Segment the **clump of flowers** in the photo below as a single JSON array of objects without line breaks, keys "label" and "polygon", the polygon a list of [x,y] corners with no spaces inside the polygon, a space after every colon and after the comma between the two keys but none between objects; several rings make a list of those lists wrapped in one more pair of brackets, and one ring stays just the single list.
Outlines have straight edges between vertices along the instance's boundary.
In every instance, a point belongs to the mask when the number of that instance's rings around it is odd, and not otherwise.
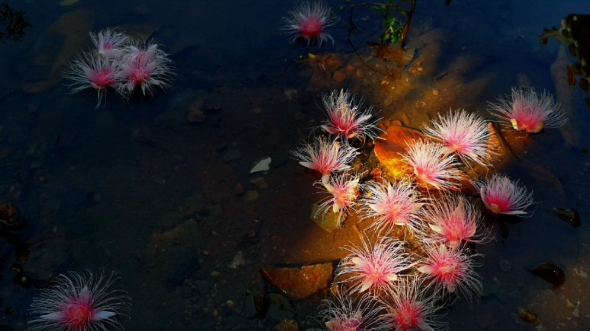
[{"label": "clump of flowers", "polygon": [[135,90],[141,90],[143,95],[148,94],[153,95],[157,89],[165,90],[171,87],[171,83],[175,75],[172,63],[167,54],[161,50],[159,44],[151,42],[144,45],[123,34],[108,29],[95,34],[89,33],[95,48],[78,54],[71,62],[68,70],[64,73],[64,77],[70,80],[70,93],[74,94],[87,89],[95,89],[98,94],[97,109],[104,100],[109,90],[115,90],[128,99]]}]

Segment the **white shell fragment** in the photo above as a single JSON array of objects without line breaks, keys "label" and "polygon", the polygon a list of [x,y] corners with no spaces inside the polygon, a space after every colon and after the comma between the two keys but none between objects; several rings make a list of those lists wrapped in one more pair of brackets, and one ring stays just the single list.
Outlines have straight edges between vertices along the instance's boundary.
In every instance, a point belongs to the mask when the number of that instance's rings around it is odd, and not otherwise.
[{"label": "white shell fragment", "polygon": [[259,172],[266,171],[270,169],[269,166],[271,162],[271,158],[270,157],[266,157],[257,162],[255,166],[250,170],[250,173],[254,173]]}]

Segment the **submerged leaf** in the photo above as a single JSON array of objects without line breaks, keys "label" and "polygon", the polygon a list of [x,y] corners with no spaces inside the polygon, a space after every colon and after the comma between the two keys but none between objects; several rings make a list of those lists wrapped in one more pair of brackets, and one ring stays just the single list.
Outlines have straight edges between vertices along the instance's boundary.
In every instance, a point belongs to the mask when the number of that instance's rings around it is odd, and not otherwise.
[{"label": "submerged leaf", "polygon": [[558,216],[569,224],[574,227],[578,227],[581,226],[581,219],[579,213],[576,209],[568,209],[556,208],[555,211]]}]

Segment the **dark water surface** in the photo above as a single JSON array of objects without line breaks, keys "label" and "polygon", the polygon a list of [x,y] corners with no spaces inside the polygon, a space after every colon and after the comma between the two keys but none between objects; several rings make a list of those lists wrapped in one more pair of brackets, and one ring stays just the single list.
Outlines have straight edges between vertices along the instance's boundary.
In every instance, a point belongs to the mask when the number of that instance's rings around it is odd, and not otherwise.
[{"label": "dark water surface", "polygon": [[[362,95],[387,119],[400,120],[404,125],[419,128],[439,111],[464,108],[491,118],[485,111],[488,102],[523,82],[556,94],[564,82],[551,76],[552,63],[574,59],[558,56],[561,44],[554,40],[543,46],[538,40],[544,29],[556,26],[570,13],[589,13],[588,1],[454,1],[447,7],[442,0],[419,1],[408,44],[416,53],[402,74],[386,83],[398,90],[383,88],[385,78],[363,67],[345,39],[349,30],[343,22],[332,31],[336,43],[311,52],[321,55],[334,54],[343,64],[336,69],[322,67],[306,59],[309,49],[291,43],[277,31],[282,19],[294,5],[286,1],[80,1],[70,6],[60,6],[58,1],[9,1],[15,9],[25,10],[32,25],[21,43],[0,44],[0,203],[12,202],[30,223],[23,240],[31,244],[29,258],[22,261],[10,243],[1,241],[0,324],[15,330],[25,330],[27,308],[38,289],[13,286],[11,264],[17,260],[26,271],[44,280],[70,270],[116,271],[121,278],[117,284],[133,297],[131,319],[122,321],[127,330],[270,330],[281,321],[270,317],[262,320],[246,317],[245,291],[266,286],[259,273],[260,267],[333,261],[344,257],[339,245],[353,235],[349,230],[329,235],[309,220],[309,206],[318,199],[311,184],[318,178],[291,160],[288,151],[297,147],[324,118],[319,106],[322,94],[344,87]],[[479,303],[456,302],[448,314],[450,330],[590,330],[590,235],[587,224],[590,203],[590,156],[581,150],[590,148],[590,111],[584,102],[588,96],[576,87],[566,87],[557,97],[570,112],[571,124],[566,130],[551,129],[518,142],[525,147],[501,169],[534,191],[535,215],[510,226],[510,237],[476,247],[484,256],[479,269],[486,293]],[[71,96],[59,75],[75,52],[90,46],[88,32],[109,28],[156,39],[175,62],[177,76],[170,91],[148,98],[132,98],[128,104],[113,92],[104,106],[95,110],[96,96],[91,91]],[[566,272],[565,286],[556,291],[530,271],[543,262],[556,264]],[[309,328],[322,295],[304,301],[291,301],[300,330]],[[353,39],[363,55],[372,55],[364,41],[378,41],[379,20],[371,15]],[[578,209],[583,225],[575,229],[554,214],[553,207]],[[253,162],[269,155],[272,159],[270,172],[249,175]],[[202,101],[205,118],[203,123],[188,123],[187,112]],[[537,313],[541,324],[527,324],[518,317],[519,307]],[[346,12],[337,11],[342,2],[330,1],[335,14],[346,20]],[[346,74],[342,83],[334,80],[334,71]],[[262,177],[268,187],[253,182]]]}]

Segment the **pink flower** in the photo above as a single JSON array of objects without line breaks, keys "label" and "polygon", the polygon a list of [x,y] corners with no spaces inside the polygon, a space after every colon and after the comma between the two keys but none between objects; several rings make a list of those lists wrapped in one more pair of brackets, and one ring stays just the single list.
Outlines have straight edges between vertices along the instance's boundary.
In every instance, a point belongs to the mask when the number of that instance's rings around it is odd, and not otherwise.
[{"label": "pink flower", "polygon": [[432,123],[432,127],[427,127],[424,129],[427,136],[431,138],[439,141],[444,145],[443,152],[449,154],[454,153],[467,165],[471,162],[475,162],[485,166],[489,165],[488,141],[490,137],[490,133],[486,122],[474,113],[468,113],[464,110],[451,112],[445,116],[439,115],[439,120]]},{"label": "pink flower", "polygon": [[[370,294],[364,294],[359,298],[347,292],[341,292],[345,289],[339,287],[333,300],[325,300],[321,306],[319,316],[325,327],[325,330],[334,331],[355,331],[376,330],[378,321],[378,315],[382,310]],[[312,329],[309,331],[315,331],[318,329]]]},{"label": "pink flower", "polygon": [[292,153],[302,166],[318,171],[324,176],[329,176],[331,173],[346,170],[350,168],[350,164],[358,154],[357,149],[346,143],[342,144],[338,139],[329,140],[322,136],[319,136],[313,145],[308,144],[292,152]]},{"label": "pink flower", "polygon": [[552,96],[548,92],[542,91],[539,95],[534,88],[524,87],[513,88],[511,96],[500,96],[497,103],[490,103],[490,113],[500,118],[506,125],[510,125],[517,131],[524,131],[530,133],[538,133],[544,128],[556,128],[562,126],[567,121],[565,111],[559,103],[555,102]]},{"label": "pink flower", "polygon": [[90,33],[91,39],[96,48],[98,56],[102,58],[120,58],[123,54],[123,49],[129,42],[129,38],[127,35],[113,31],[109,29],[107,29],[97,33],[96,36],[94,33]]},{"label": "pink flower", "polygon": [[426,142],[419,140],[409,144],[406,154],[402,156],[413,169],[416,179],[419,185],[426,188],[432,187],[438,190],[444,190],[458,188],[460,180],[462,176],[460,170],[456,168],[457,164],[453,155],[446,154],[444,146],[436,143]]},{"label": "pink flower", "polygon": [[130,299],[124,291],[108,289],[114,280],[111,275],[106,280],[103,274],[96,278],[90,273],[87,278],[71,271],[67,276],[62,274],[55,285],[45,290],[32,301],[30,312],[34,317],[30,320],[28,330],[39,331],[43,330],[62,331],[86,331],[91,330],[98,331],[102,330],[106,331],[109,326],[123,329],[116,317],[121,316],[127,316],[130,304]]},{"label": "pink flower", "polygon": [[365,219],[373,218],[374,222],[369,228],[375,227],[380,231],[390,232],[395,225],[404,226],[414,232],[423,233],[423,224],[421,220],[423,213],[422,208],[425,204],[425,200],[419,197],[419,193],[415,191],[414,185],[408,180],[401,180],[394,184],[387,182],[383,183],[371,182],[363,186],[366,191],[365,196],[361,202],[363,206],[364,214]]},{"label": "pink flower", "polygon": [[487,209],[496,214],[502,214],[523,216],[529,214],[525,210],[533,204],[532,191],[529,192],[524,186],[519,185],[518,181],[513,182],[505,175],[495,174],[490,179],[476,183],[481,198]]},{"label": "pink flower", "polygon": [[386,237],[382,237],[372,246],[367,240],[363,239],[363,247],[352,246],[344,248],[351,253],[341,261],[336,272],[337,279],[343,278],[341,282],[345,281],[351,284],[351,291],[361,293],[370,289],[372,294],[393,285],[398,279],[399,273],[413,266],[409,255],[405,251],[402,242]]},{"label": "pink flower", "polygon": [[372,120],[371,107],[365,110],[361,110],[364,98],[357,98],[352,94],[342,91],[334,91],[329,95],[325,95],[323,99],[324,108],[329,119],[321,126],[325,131],[331,134],[340,136],[346,139],[350,139],[357,138],[363,141],[368,137],[375,140],[379,131],[376,124],[377,120]]},{"label": "pink flower", "polygon": [[359,193],[358,187],[360,178],[356,175],[342,174],[337,174],[331,177],[325,176],[322,177],[321,181],[316,182],[316,185],[321,186],[330,195],[320,203],[317,213],[321,213],[325,215],[330,210],[334,213],[338,213],[341,215],[354,205]]},{"label": "pink flower", "polygon": [[158,48],[158,44],[152,43],[142,46],[128,46],[125,51],[120,63],[121,70],[119,76],[121,83],[119,87],[119,92],[124,95],[128,96],[136,89],[141,89],[143,95],[148,94],[153,95],[157,88],[165,90],[171,86],[171,82],[175,74],[170,64],[172,62],[165,53]]},{"label": "pink flower", "polygon": [[384,297],[379,299],[385,306],[387,312],[380,317],[389,326],[386,330],[405,331],[423,331],[446,330],[446,323],[440,321],[441,315],[436,313],[443,307],[435,303],[436,299],[433,295],[426,295],[427,291],[422,286],[422,282],[415,276],[403,277],[399,280],[398,286],[388,288]]},{"label": "pink flower", "polygon": [[477,274],[473,269],[473,255],[470,256],[466,254],[459,248],[452,249],[448,248],[443,244],[437,245],[427,245],[425,250],[428,256],[422,265],[418,267],[418,271],[425,274],[427,280],[432,282],[430,285],[435,287],[435,292],[442,296],[448,293],[454,293],[459,297],[463,297],[471,300],[473,297],[478,298],[482,290],[482,285]]},{"label": "pink flower", "polygon": [[330,10],[324,1],[315,1],[313,2],[304,2],[296,9],[290,12],[288,17],[283,18],[285,25],[282,29],[293,36],[292,43],[299,39],[306,41],[307,45],[315,48],[319,48],[325,42],[329,40],[334,43],[332,36],[326,32],[326,28],[334,24],[330,16]]},{"label": "pink flower", "polygon": [[[477,207],[462,196],[453,194],[454,195],[444,195],[435,199],[428,207],[423,219],[427,223],[434,233],[430,241],[438,243],[445,243],[452,248],[458,248],[464,241],[480,243],[487,241],[487,237],[483,235],[477,235],[477,230],[483,226],[480,212]],[[481,234],[485,233],[480,231]]]},{"label": "pink flower", "polygon": [[98,102],[96,107],[100,106],[106,95],[108,88],[115,88],[119,85],[120,81],[119,75],[120,69],[117,62],[113,59],[99,57],[97,54],[83,52],[75,57],[71,62],[70,67],[64,74],[64,77],[71,80],[70,89],[70,93],[74,94],[86,89],[91,88],[95,89],[98,94]]}]

